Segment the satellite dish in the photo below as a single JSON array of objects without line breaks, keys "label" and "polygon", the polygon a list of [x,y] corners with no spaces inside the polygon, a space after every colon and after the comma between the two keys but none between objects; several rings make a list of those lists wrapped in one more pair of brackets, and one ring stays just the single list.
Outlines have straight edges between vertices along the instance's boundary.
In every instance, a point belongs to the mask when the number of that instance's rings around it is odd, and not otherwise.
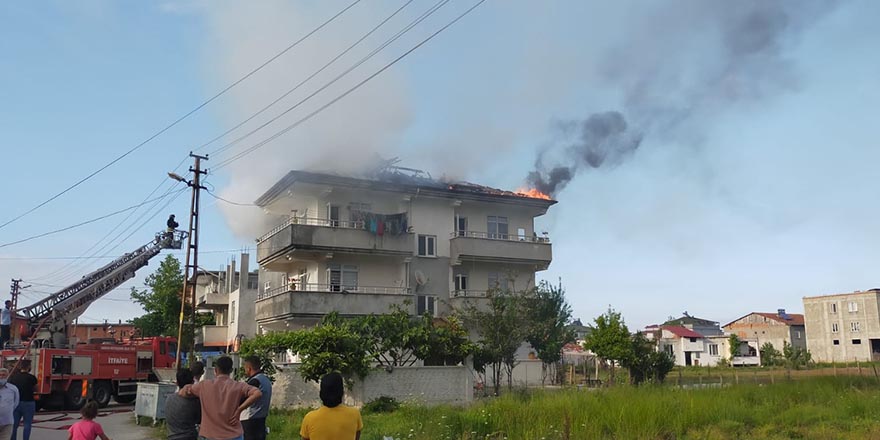
[{"label": "satellite dish", "polygon": [[420,270],[416,270],[414,274],[415,280],[417,284],[417,285],[421,286],[426,284],[428,280],[424,273]]}]

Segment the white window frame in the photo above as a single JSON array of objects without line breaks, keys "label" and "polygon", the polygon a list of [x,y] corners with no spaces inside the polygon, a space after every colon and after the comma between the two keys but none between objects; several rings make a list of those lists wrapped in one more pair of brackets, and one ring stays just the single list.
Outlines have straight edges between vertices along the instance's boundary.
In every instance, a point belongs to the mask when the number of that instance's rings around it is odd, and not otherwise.
[{"label": "white window frame", "polygon": [[469,278],[467,273],[460,273],[455,275],[454,280],[454,291],[467,291],[469,287]]},{"label": "white window frame", "polygon": [[[419,234],[417,240],[417,255],[423,257],[437,257],[437,235],[429,235]],[[424,239],[424,253],[422,253],[422,243]],[[428,246],[430,242],[431,246]]]},{"label": "white window frame", "polygon": [[[510,230],[509,218],[505,216],[487,216],[487,238],[492,239],[498,239],[505,240],[509,238]],[[501,232],[501,225],[504,225],[505,232]],[[492,228],[493,223],[495,227],[493,232]]]},{"label": "white window frame", "polygon": [[709,344],[709,355],[712,356],[717,356],[719,355],[718,344]]},{"label": "white window frame", "polygon": [[463,237],[467,236],[468,226],[468,218],[465,216],[455,215],[455,226],[456,236]]},{"label": "white window frame", "polygon": [[851,313],[857,313],[858,311],[858,303],[853,301],[850,301],[848,305],[848,311]]},{"label": "white window frame", "polygon": [[831,332],[834,333],[838,333],[839,331],[839,324],[837,323],[832,323],[831,326]]},{"label": "white window frame", "polygon": [[271,281],[266,281],[264,284],[264,292],[268,292],[272,287],[272,285]]},{"label": "white window frame", "polygon": [[860,322],[858,321],[854,321],[852,322],[851,323],[851,331],[854,332],[860,332]]},{"label": "white window frame", "polygon": [[[418,295],[416,303],[417,313],[419,308],[419,302],[424,300],[424,311],[427,311],[431,316],[436,317],[437,315],[437,297],[432,295]],[[423,314],[419,314],[420,317]]]},{"label": "white window frame", "polygon": [[[359,283],[359,268],[357,265],[333,263],[329,263],[326,270],[327,276],[327,282],[328,290],[332,292],[353,291],[357,291]],[[337,285],[332,282],[333,279],[332,272],[339,272],[339,281]]]},{"label": "white window frame", "polygon": [[496,271],[488,271],[488,290],[496,289],[500,290],[505,291],[509,289],[509,278],[504,273]]}]

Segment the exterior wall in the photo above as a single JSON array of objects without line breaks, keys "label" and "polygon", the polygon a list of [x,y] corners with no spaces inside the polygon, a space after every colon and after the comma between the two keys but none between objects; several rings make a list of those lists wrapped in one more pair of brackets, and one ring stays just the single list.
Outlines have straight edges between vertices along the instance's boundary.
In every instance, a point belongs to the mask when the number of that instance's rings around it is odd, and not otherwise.
[{"label": "exterior wall", "polygon": [[113,338],[118,340],[133,337],[136,330],[134,324],[112,323],[82,323],[77,325],[72,324],[68,326],[68,333],[70,338],[74,338],[81,343],[86,343],[90,339],[96,339]]},{"label": "exterior wall", "polygon": [[[707,338],[695,338],[695,342],[688,338],[679,337],[666,330],[663,330],[658,345],[658,350],[667,351],[671,348],[676,365],[683,366],[687,366],[687,353],[690,353],[691,359],[690,366],[716,366],[723,362],[729,355],[728,345],[724,336],[715,336]],[[716,346],[717,352],[711,349],[712,344]]]},{"label": "exterior wall", "polygon": [[[351,390],[346,390],[345,404],[358,406],[382,396],[392,397],[403,402],[431,405],[446,404],[465,404],[473,401],[473,376],[466,367],[398,367],[389,372],[382,370],[374,370],[362,380],[356,379]],[[276,374],[271,405],[276,408],[320,407],[318,383],[313,382],[304,382],[295,365],[289,365]]]},{"label": "exterior wall", "polygon": [[729,333],[735,334],[742,339],[755,339],[762,345],[768,342],[781,352],[786,341],[796,347],[807,348],[806,335],[804,326],[796,325],[788,325],[771,318],[756,314],[751,314],[725,326],[724,329]]},{"label": "exterior wall", "polygon": [[507,217],[509,228],[508,230],[509,234],[517,234],[520,228],[524,229],[525,237],[531,237],[535,231],[533,222],[534,214],[533,210],[500,203],[478,203],[465,201],[453,211],[455,216],[466,217],[469,231],[488,233],[488,216],[500,216]]},{"label": "exterior wall", "polygon": [[[880,291],[873,290],[848,294],[808,297],[804,298],[805,319],[807,346],[816,362],[837,362],[858,360],[867,361],[880,356],[880,310],[878,310],[878,299]],[[850,312],[851,302],[857,310]]]}]

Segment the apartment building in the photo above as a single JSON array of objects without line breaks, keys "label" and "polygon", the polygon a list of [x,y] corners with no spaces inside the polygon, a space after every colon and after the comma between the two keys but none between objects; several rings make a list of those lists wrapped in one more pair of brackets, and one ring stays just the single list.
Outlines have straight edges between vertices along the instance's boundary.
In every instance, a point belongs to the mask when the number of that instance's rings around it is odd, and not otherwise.
[{"label": "apartment building", "polygon": [[535,285],[535,272],[547,269],[552,259],[549,237],[534,228],[534,219],[544,214],[556,202],[472,184],[441,182],[415,170],[389,167],[357,177],[292,170],[255,202],[267,213],[277,218],[278,225],[257,240],[257,260],[261,267],[259,293],[256,303],[256,321],[266,330],[296,329],[315,325],[325,315],[334,311],[345,317],[387,312],[393,306],[402,307],[414,314],[429,313],[442,316],[466,304],[483,301],[488,291],[497,288],[524,289]]},{"label": "apartment building", "polygon": [[803,297],[805,329],[807,347],[815,361],[822,362],[863,361],[880,360],[880,287],[871,290],[840,294],[807,297]]},{"label": "apartment building", "polygon": [[752,312],[729,323],[724,325],[723,329],[730,334],[736,334],[741,340],[750,339],[758,340],[761,345],[770,342],[773,347],[781,352],[786,342],[794,347],[807,349],[807,345],[804,315],[800,314],[789,314],[783,309],[778,309],[776,313],[758,312]]},{"label": "apartment building", "polygon": [[223,352],[237,352],[240,341],[244,338],[253,337],[257,332],[257,325],[254,319],[254,303],[257,297],[258,287],[258,271],[249,271],[249,254],[243,253],[240,257],[240,270],[234,259],[228,264],[225,271],[200,271],[196,288],[196,301],[198,310],[204,312],[213,312],[216,324],[203,326],[196,330],[195,340],[197,351],[204,352],[218,351]]}]

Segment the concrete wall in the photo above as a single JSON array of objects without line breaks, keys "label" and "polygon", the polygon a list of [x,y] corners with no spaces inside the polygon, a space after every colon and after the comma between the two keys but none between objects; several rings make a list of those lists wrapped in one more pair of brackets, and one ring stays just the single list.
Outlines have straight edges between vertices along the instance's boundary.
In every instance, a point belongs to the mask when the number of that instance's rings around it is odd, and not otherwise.
[{"label": "concrete wall", "polygon": [[[813,360],[821,362],[867,361],[880,356],[880,318],[880,310],[878,310],[878,298],[880,291],[876,290],[847,294],[803,298],[806,331],[807,347],[811,352]],[[850,303],[858,310],[850,311]]]},{"label": "concrete wall", "polygon": [[755,339],[759,341],[761,345],[767,342],[771,343],[774,347],[781,352],[786,341],[796,347],[807,348],[805,329],[804,326],[788,325],[773,319],[761,315],[751,314],[725,326],[724,329],[729,333],[737,334],[741,339]]},{"label": "concrete wall", "polygon": [[533,220],[536,214],[533,209],[506,204],[498,203],[479,203],[467,201],[463,201],[461,205],[455,209],[453,214],[468,218],[468,230],[476,232],[488,232],[488,216],[502,216],[508,218],[509,234],[517,234],[518,228],[524,228],[526,237],[531,237],[534,231]]},{"label": "concrete wall", "polygon": [[[473,401],[473,375],[466,367],[398,367],[389,372],[382,370],[374,370],[363,380],[356,380],[351,390],[346,390],[346,404],[360,406],[381,396],[395,397],[398,401],[430,405],[445,404],[465,404]],[[276,375],[276,380],[273,386],[272,406],[278,408],[305,407],[320,407],[318,383],[312,382],[304,382],[297,370],[296,365],[289,365]]]}]

